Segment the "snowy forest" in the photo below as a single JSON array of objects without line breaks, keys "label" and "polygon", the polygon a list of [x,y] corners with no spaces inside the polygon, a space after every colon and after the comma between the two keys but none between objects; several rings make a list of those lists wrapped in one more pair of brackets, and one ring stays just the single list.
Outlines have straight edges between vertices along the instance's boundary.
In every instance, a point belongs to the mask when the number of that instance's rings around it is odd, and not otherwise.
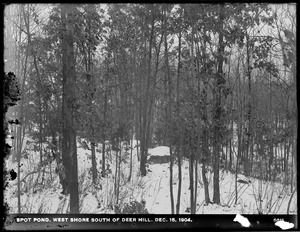
[{"label": "snowy forest", "polygon": [[4,5],[4,67],[6,74],[4,89],[11,91],[13,80],[17,101],[8,107],[5,116],[6,148],[7,154],[4,159],[5,179],[4,200],[7,213],[102,214],[297,214],[297,124],[296,53],[296,4],[242,3],[228,4],[16,4]]}]

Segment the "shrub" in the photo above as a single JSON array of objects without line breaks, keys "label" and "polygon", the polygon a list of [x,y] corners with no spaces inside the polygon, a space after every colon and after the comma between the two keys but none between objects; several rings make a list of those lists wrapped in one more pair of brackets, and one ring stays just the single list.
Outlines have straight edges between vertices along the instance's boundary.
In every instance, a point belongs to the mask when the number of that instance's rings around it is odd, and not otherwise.
[{"label": "shrub", "polygon": [[140,202],[136,201],[132,201],[128,204],[129,203],[126,203],[122,206],[116,206],[115,209],[115,213],[118,214],[149,214],[146,208],[145,207],[146,202],[143,200]]}]

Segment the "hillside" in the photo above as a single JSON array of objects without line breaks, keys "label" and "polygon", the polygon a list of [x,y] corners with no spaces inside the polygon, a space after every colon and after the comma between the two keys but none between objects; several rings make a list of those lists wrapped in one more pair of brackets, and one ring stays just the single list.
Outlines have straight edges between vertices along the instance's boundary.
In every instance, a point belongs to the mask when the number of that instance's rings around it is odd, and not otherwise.
[{"label": "hillside", "polygon": [[[259,209],[263,214],[286,214],[291,195],[290,188],[279,183],[261,181],[254,178],[246,178],[244,175],[238,174],[238,180],[247,180],[248,184],[242,181],[238,183],[238,201],[235,205],[235,174],[224,170],[220,170],[220,179],[221,205],[211,204],[205,206],[203,183],[201,176],[201,165],[198,166],[198,188],[196,214],[257,214]],[[133,150],[133,171],[131,180],[128,183],[127,179],[129,174],[128,161],[129,154],[124,152],[122,156],[127,157],[121,165],[120,182],[120,188],[118,206],[123,207],[125,203],[129,204],[131,202],[145,202],[145,207],[150,214],[171,214],[170,197],[169,163],[160,163],[148,164],[147,174],[144,178],[139,175],[139,164],[136,154],[136,150]],[[21,188],[21,196],[22,212],[27,213],[67,213],[69,201],[69,197],[61,194],[62,189],[60,185],[58,175],[54,172],[56,164],[52,162],[51,167],[46,165],[46,169],[39,172],[39,163],[38,154],[28,145],[28,159],[22,159],[21,176],[22,183]],[[80,198],[80,213],[106,214],[115,213],[114,182],[114,151],[111,155],[107,154],[109,167],[107,178],[99,178],[97,187],[92,185],[91,176],[91,168],[90,151],[86,150],[82,148],[78,148],[78,163]],[[189,163],[185,159],[182,164],[182,188],[181,195],[180,214],[188,214],[190,207],[189,174]],[[17,213],[17,179],[8,181],[9,182],[5,192],[5,201],[10,206],[9,213]],[[150,156],[168,156],[169,147],[157,147],[153,149],[149,149]],[[175,199],[175,205],[178,188],[178,168],[176,163],[173,169],[173,187]],[[297,194],[294,195],[290,205],[290,214],[297,214],[296,201]],[[208,167],[207,174],[209,185],[210,200],[212,198],[212,180],[213,174]],[[9,158],[6,162],[7,170],[16,170],[16,164],[12,164]],[[96,153],[98,166],[101,159],[100,153]],[[259,192],[262,197],[260,204],[258,200]],[[38,177],[40,182],[43,177],[43,184],[36,182]]]}]

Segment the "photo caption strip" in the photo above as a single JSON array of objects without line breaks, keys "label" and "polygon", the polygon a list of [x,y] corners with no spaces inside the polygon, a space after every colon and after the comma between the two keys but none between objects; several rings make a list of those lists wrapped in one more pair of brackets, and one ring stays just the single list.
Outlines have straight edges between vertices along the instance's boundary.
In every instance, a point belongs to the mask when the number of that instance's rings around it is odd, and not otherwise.
[{"label": "photo caption strip", "polygon": [[[225,230],[237,230],[242,229],[241,224],[232,220],[237,216],[235,215],[153,215],[149,214],[141,215],[111,215],[81,214],[76,215],[68,214],[24,214],[20,215],[16,214],[7,215],[4,227],[7,230],[54,230],[58,229],[71,230],[77,229],[94,230],[99,230],[130,229],[172,229],[180,228],[184,229],[203,228],[209,228]],[[278,215],[246,215],[251,224],[249,230],[282,230],[274,224],[278,221]],[[280,215],[281,219],[287,222],[294,223],[295,227],[289,230],[298,231],[297,215]]]}]

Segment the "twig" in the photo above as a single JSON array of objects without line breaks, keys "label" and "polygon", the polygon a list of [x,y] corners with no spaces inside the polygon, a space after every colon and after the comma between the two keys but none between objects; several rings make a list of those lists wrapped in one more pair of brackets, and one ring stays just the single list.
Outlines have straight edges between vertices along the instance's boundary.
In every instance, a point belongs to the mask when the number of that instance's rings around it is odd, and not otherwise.
[{"label": "twig", "polygon": [[292,194],[288,203],[287,214],[289,214],[290,206],[293,196],[296,191],[296,190],[295,188]]}]

